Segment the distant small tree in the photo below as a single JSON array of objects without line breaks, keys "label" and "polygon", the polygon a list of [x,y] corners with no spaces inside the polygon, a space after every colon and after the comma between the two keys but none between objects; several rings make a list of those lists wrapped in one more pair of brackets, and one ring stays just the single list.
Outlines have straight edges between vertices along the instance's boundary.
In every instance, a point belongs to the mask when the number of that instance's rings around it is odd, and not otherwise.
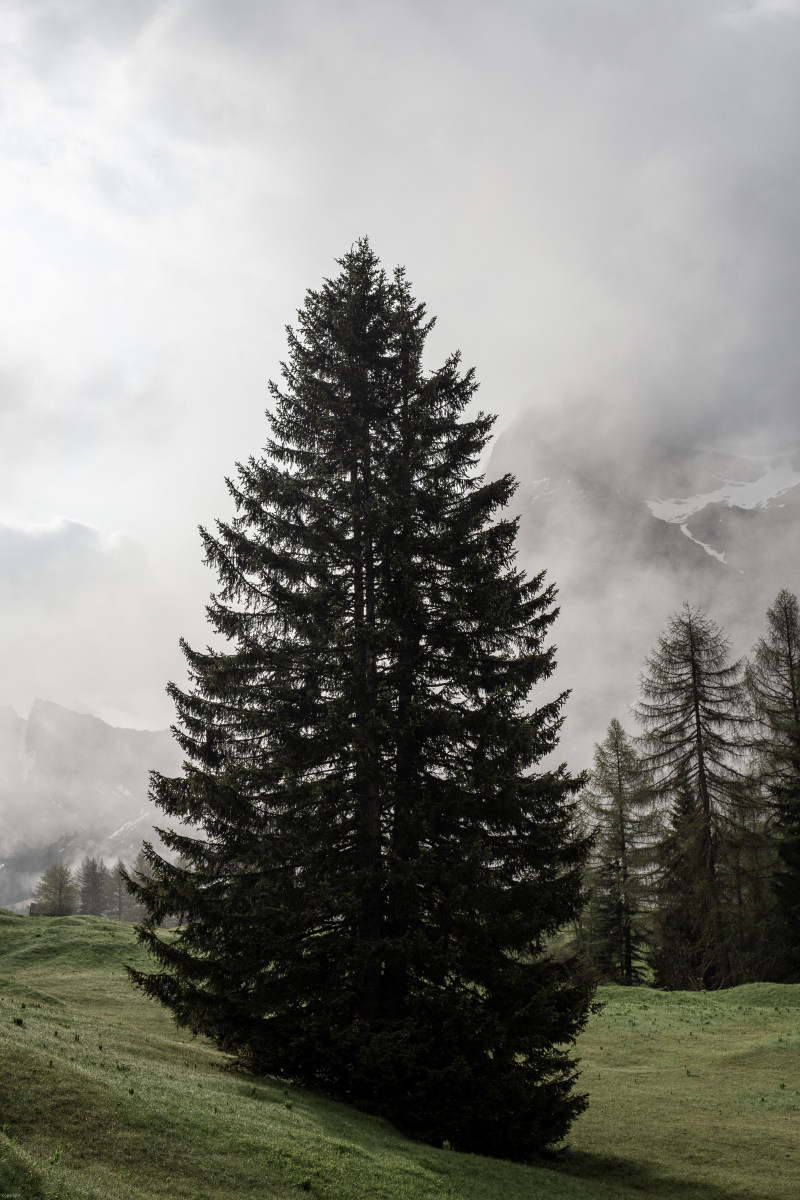
[{"label": "distant small tree", "polygon": [[626,985],[641,983],[646,956],[643,917],[648,878],[648,868],[658,817],[653,805],[654,791],[652,777],[619,721],[613,718],[603,741],[595,746],[594,763],[584,798],[593,822],[595,839],[592,863],[593,944],[591,958],[604,979]]},{"label": "distant small tree", "polygon": [[35,901],[44,915],[53,916],[62,916],[74,914],[77,905],[78,889],[75,877],[71,869],[61,862],[55,862],[46,869],[35,889],[34,894]]},{"label": "distant small tree", "polygon": [[152,869],[143,848],[138,851],[131,870],[123,867],[126,892],[128,893],[124,919],[133,923],[137,923],[145,919],[147,911],[138,896],[138,886],[152,879],[153,875]]},{"label": "distant small tree", "polygon": [[106,913],[108,885],[108,871],[102,859],[98,862],[95,858],[86,856],[79,869],[77,879],[79,894],[78,911],[84,915],[102,916]]},{"label": "distant small tree", "polygon": [[125,877],[127,869],[123,861],[119,858],[115,865],[108,871],[107,892],[107,915],[121,921],[127,919],[127,910],[132,901],[127,888]]}]

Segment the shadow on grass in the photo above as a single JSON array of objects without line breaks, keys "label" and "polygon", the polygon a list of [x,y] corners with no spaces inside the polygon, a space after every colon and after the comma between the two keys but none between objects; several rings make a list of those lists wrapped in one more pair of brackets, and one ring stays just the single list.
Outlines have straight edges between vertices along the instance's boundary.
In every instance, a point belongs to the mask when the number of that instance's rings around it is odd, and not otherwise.
[{"label": "shadow on grass", "polygon": [[655,1164],[650,1165],[615,1155],[604,1155],[578,1150],[570,1150],[553,1167],[557,1172],[575,1179],[614,1185],[632,1189],[646,1196],[658,1197],[662,1200],[745,1200],[775,1200],[772,1196],[745,1186],[732,1191],[729,1185],[718,1186],[706,1179],[689,1179],[672,1174]]}]

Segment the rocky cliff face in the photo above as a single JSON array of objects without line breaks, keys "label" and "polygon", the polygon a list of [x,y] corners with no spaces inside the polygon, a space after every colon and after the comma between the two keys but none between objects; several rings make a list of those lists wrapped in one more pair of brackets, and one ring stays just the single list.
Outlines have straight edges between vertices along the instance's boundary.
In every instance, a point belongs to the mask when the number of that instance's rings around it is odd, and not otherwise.
[{"label": "rocky cliff face", "polygon": [[108,864],[120,857],[131,863],[145,838],[153,838],[153,825],[162,823],[159,812],[148,798],[149,770],[178,775],[182,756],[169,731],[147,731],[115,728],[94,716],[79,714],[47,701],[37,700],[26,720],[9,708],[0,708],[0,864],[0,905],[23,901],[47,864],[57,858],[78,863],[86,854],[104,858]]}]

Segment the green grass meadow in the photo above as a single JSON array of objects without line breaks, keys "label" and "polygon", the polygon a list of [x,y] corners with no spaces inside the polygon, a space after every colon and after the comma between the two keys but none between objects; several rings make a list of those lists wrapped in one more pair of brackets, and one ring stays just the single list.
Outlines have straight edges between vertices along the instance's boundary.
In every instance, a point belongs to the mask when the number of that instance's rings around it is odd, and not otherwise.
[{"label": "green grass meadow", "polygon": [[166,1013],[130,988],[122,967],[144,961],[129,925],[97,918],[21,918],[0,909],[0,1195],[40,1200],[97,1200],[290,1198],[305,1195],[333,1200],[539,1200],[609,1200],[639,1197],[715,1200],[742,1197],[776,1200],[800,1196],[800,986],[751,985],[720,993],[664,993],[647,989],[604,988],[598,997],[605,1003],[579,1041],[582,1088],[590,1094],[590,1108],[574,1125],[569,1146],[557,1164],[529,1167],[412,1143],[383,1122],[298,1088],[233,1071],[220,1053],[176,1029]]}]

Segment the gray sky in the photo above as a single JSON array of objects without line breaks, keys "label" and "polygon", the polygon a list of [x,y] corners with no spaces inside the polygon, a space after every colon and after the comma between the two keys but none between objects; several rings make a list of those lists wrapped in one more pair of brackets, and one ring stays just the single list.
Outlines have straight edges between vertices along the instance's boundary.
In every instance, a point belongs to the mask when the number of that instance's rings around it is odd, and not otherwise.
[{"label": "gray sky", "polygon": [[733,439],[798,437],[800,1],[790,0],[410,0],[382,3],[346,0],[5,0],[0,9],[0,295],[0,700],[25,713],[35,694],[124,724],[161,726],[173,718],[163,685],[183,674],[177,639],[205,640],[203,605],[214,580],[201,566],[196,525],[230,513],[222,477],[263,443],[267,385],[285,351],[284,324],[357,236],[367,234],[388,268],[399,262],[439,323],[430,341],[432,367],[457,346],[481,380],[480,403],[503,429],[529,409],[551,422],[590,395],[599,419],[629,434],[632,454],[640,432],[698,437],[722,430]]}]

